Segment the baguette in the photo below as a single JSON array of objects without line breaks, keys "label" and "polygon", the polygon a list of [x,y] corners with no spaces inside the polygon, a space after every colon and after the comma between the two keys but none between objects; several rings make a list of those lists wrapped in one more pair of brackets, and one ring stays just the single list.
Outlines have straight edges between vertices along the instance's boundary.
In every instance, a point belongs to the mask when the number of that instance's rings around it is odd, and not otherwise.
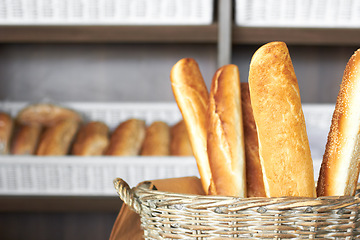
[{"label": "baguette", "polygon": [[166,156],[170,155],[170,131],[169,127],[166,122],[158,121],[154,121],[148,128],[147,126],[145,137],[141,151],[141,155],[146,156]]},{"label": "baguette", "polygon": [[189,58],[185,58],[178,61],[173,67],[170,74],[171,84],[174,96],[183,118],[185,122],[193,152],[196,160],[203,188],[206,193],[208,193],[211,180],[211,172],[207,152],[207,142],[206,137],[207,133],[206,128],[206,113],[208,105],[209,94],[198,65],[194,59]]},{"label": "baguette", "polygon": [[181,120],[173,126],[171,128],[171,134],[170,151],[170,155],[175,156],[192,156],[193,154],[188,134],[185,123],[183,120]]},{"label": "baguette", "polygon": [[266,197],[261,166],[259,155],[259,151],[257,131],[252,109],[249,90],[249,84],[244,82],[245,83],[241,83],[241,94],[242,110],[243,124],[245,144],[246,171],[247,195],[249,197]]},{"label": "baguette", "polygon": [[105,155],[120,156],[135,156],[139,155],[144,139],[146,130],[145,121],[138,119],[129,119],[129,120],[122,122],[115,130],[112,134],[110,139],[110,143],[108,148],[106,151]]},{"label": "baguette", "polygon": [[51,126],[46,129],[41,137],[37,151],[37,156],[62,156],[68,154],[70,149],[70,146],[75,136],[79,126],[79,122],[72,120],[63,120]]},{"label": "baguette", "polygon": [[348,61],[345,69],[335,107],[329,132],[319,176],[317,188],[317,192],[318,196],[333,196],[354,195],[356,190],[358,180],[360,164],[360,143],[359,139],[360,125],[360,74],[359,70],[360,66],[360,50],[357,50]]},{"label": "baguette", "polygon": [[81,122],[82,118],[80,114],[70,109],[55,105],[51,104],[42,103],[38,104],[34,104],[30,105],[23,109],[19,112],[16,118],[17,122],[21,124],[39,124],[47,127],[55,124],[63,120],[70,119],[74,121]]},{"label": "baguette", "polygon": [[79,156],[96,156],[103,155],[109,143],[109,129],[107,125],[102,122],[96,121],[92,121],[81,127],[77,135],[73,145],[72,154]]},{"label": "baguette", "polygon": [[315,189],[313,167],[310,150],[297,80],[286,44],[282,42],[272,42],[263,46],[256,51],[251,60],[249,75],[249,83],[251,102],[258,135],[259,147],[259,154],[262,166],[266,197],[296,196],[309,197],[315,197]]},{"label": "baguette", "polygon": [[246,197],[246,183],[244,137],[241,105],[240,80],[238,67],[231,64],[219,68],[215,74],[212,83],[210,93],[208,110],[207,115],[208,122],[207,129],[207,148],[210,165],[215,191],[217,195],[223,195],[241,197]]},{"label": "baguette", "polygon": [[32,124],[28,125],[18,125],[16,128],[16,134],[14,134],[14,138],[12,142],[11,153],[11,154],[18,155],[31,155],[35,154],[39,140],[42,131],[42,127],[38,124]]},{"label": "baguette", "polygon": [[14,126],[14,122],[11,116],[8,114],[4,112],[1,112],[0,115],[0,154],[7,154],[9,153],[10,143]]}]

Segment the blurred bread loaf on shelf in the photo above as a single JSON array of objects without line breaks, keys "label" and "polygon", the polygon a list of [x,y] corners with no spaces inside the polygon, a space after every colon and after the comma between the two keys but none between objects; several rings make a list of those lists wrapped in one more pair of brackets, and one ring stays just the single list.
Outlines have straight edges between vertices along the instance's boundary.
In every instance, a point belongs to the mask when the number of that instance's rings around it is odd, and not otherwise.
[{"label": "blurred bread loaf on shelf", "polygon": [[262,166],[266,197],[296,196],[311,197],[316,197],[315,189],[313,164],[310,149],[301,102],[299,89],[297,80],[288,49],[285,43],[281,42],[271,42],[260,47],[254,54],[250,62],[249,81],[250,95],[252,108],[258,134],[259,150],[259,154]]},{"label": "blurred bread loaf on shelf", "polygon": [[70,119],[77,122],[82,122],[82,116],[77,112],[73,110],[60,106],[52,104],[44,103],[40,103],[38,104],[33,104],[29,105],[20,111],[17,116],[16,119],[17,122],[23,124],[38,124],[46,126],[50,126],[55,124],[63,120]]},{"label": "blurred bread loaf on shelf", "polygon": [[111,136],[109,146],[105,153],[106,155],[121,156],[136,156],[140,154],[141,148],[145,137],[146,127],[144,120],[136,119],[133,118],[120,123],[118,127],[114,131]]},{"label": "blurred bread loaf on shelf", "polygon": [[13,119],[9,114],[4,112],[0,112],[0,154],[8,154],[10,150],[10,145],[12,134],[14,127],[14,121]]},{"label": "blurred bread loaf on shelf", "polygon": [[260,159],[259,154],[259,150],[257,133],[255,121],[253,115],[250,96],[249,87],[248,83],[244,82],[241,85],[241,93],[242,113],[245,147],[246,169],[247,195],[249,197],[266,197],[265,191],[262,171]]},{"label": "blurred bread loaf on shelf", "polygon": [[36,151],[41,134],[42,130],[42,126],[39,124],[36,123],[32,124],[17,124],[15,132],[13,137],[11,149],[11,154],[18,155],[33,155],[37,152]]},{"label": "blurred bread loaf on shelf", "polygon": [[170,130],[168,124],[162,121],[156,121],[152,123],[151,124],[151,125],[146,128],[146,132],[140,155],[145,156],[166,156],[170,155]]},{"label": "blurred bread loaf on shelf", "polygon": [[332,118],[331,126],[329,132],[319,176],[317,188],[317,192],[318,196],[341,196],[346,195],[350,196],[355,195],[359,175],[360,165],[360,106],[360,48],[351,57],[346,65]]},{"label": "blurred bread loaf on shelf", "polygon": [[242,197],[246,197],[246,178],[245,155],[244,139],[242,113],[240,83],[240,79],[238,67],[232,64],[228,64],[218,69],[214,75],[211,86],[209,100],[207,115],[207,149],[211,170],[214,190],[211,194],[231,196]]},{"label": "blurred bread loaf on shelf", "polygon": [[91,121],[86,124],[80,128],[75,139],[72,150],[72,155],[83,156],[96,156],[103,155],[109,144],[109,130],[108,126],[104,123],[99,121]]},{"label": "blurred bread loaf on shelf", "polygon": [[60,156],[69,154],[71,144],[75,136],[79,126],[79,121],[71,119],[65,119],[67,120],[62,120],[53,125],[46,128],[40,139],[39,145],[36,154],[39,156]]},{"label": "blurred bread loaf on shelf", "polygon": [[192,156],[193,152],[191,146],[188,133],[186,127],[184,120],[180,120],[179,122],[172,126],[170,131],[171,135],[170,148],[170,155],[175,156]]}]

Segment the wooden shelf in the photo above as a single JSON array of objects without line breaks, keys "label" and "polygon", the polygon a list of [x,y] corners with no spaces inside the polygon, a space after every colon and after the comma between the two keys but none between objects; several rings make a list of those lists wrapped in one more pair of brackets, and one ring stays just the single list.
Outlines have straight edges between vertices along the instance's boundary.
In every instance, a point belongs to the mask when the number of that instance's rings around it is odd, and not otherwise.
[{"label": "wooden shelf", "polygon": [[245,27],[233,26],[232,41],[235,44],[261,44],[272,41],[278,41],[278,40],[286,42],[287,44],[308,45],[359,45],[360,39],[360,29],[355,29],[351,28],[347,29],[315,28],[265,28],[249,27]]},{"label": "wooden shelf", "polygon": [[120,209],[122,202],[118,197],[105,197],[83,196],[82,197],[76,196],[0,196],[0,213],[3,212],[110,212],[117,213]]},{"label": "wooden shelf", "polygon": [[58,42],[94,42],[149,43],[217,43],[217,24],[211,24],[213,25],[163,26],[0,26],[0,43],[35,43]]}]

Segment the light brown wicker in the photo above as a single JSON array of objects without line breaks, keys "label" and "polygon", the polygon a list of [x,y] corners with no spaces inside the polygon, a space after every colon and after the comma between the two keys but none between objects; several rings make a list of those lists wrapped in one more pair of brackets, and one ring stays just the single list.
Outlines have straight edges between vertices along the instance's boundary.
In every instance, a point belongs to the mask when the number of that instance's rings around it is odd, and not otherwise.
[{"label": "light brown wicker", "polygon": [[275,198],[240,198],[220,196],[207,196],[178,194],[153,190],[150,181],[131,189],[126,182],[117,177],[114,181],[115,187],[121,199],[140,215],[145,239],[279,239],[360,239],[360,221],[359,217],[360,207],[360,193],[353,197],[348,196],[340,197],[302,198],[287,197]]}]

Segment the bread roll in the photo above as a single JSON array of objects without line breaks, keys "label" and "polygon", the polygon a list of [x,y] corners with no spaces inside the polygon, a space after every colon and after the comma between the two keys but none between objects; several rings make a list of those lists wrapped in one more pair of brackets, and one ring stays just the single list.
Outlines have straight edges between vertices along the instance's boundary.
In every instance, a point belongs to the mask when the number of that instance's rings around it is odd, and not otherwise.
[{"label": "bread roll", "polygon": [[264,185],[262,170],[259,155],[259,150],[257,132],[251,104],[249,89],[248,83],[243,82],[241,85],[241,94],[242,110],[243,124],[245,144],[246,171],[247,195],[249,197],[266,197]]},{"label": "bread roll", "polygon": [[129,120],[122,122],[115,130],[112,134],[110,139],[110,143],[108,148],[106,151],[106,155],[121,156],[134,156],[139,155],[145,136],[146,126],[145,121],[137,119],[129,119]]},{"label": "bread roll", "polygon": [[77,135],[73,145],[72,154],[80,156],[96,156],[103,155],[109,143],[109,128],[105,123],[97,121],[92,121],[81,127]]},{"label": "bread roll", "polygon": [[170,74],[172,88],[176,102],[181,112],[186,125],[194,155],[196,160],[204,191],[208,194],[208,189],[210,185],[211,177],[211,172],[207,152],[207,142],[206,137],[207,133],[206,128],[206,115],[208,104],[209,94],[197,63],[194,59],[189,58],[185,58],[178,61],[173,67]]},{"label": "bread roll", "polygon": [[214,183],[216,194],[222,195],[242,197],[246,197],[246,176],[244,139],[242,114],[241,105],[240,80],[238,67],[231,64],[219,68],[215,74],[213,79],[210,92],[208,112],[207,139],[207,148],[212,175],[212,179]]},{"label": "bread roll", "polygon": [[12,118],[9,114],[2,112],[0,114],[0,154],[7,154],[9,153],[10,143],[14,126],[14,123]]},{"label": "bread roll", "polygon": [[69,150],[70,150],[70,146],[75,136],[79,126],[79,122],[72,120],[62,120],[54,125],[47,128],[42,135],[39,144],[37,151],[37,155],[42,156],[60,156],[68,154]]},{"label": "bread roll", "polygon": [[42,130],[42,129],[41,125],[37,124],[24,125],[20,124],[20,125],[16,127],[16,133],[14,137],[12,142],[11,153],[15,155],[31,155],[35,154],[39,140]]},{"label": "bread roll", "polygon": [[249,83],[251,102],[258,135],[259,147],[259,153],[262,166],[265,190],[267,197],[293,196],[315,197],[315,189],[312,159],[306,130],[305,121],[302,109],[299,89],[293,66],[290,57],[286,44],[282,42],[271,42],[258,49],[253,56],[251,61],[249,75]]},{"label": "bread roll", "polygon": [[81,123],[82,119],[81,115],[74,111],[63,107],[51,104],[39,103],[41,104],[36,104],[30,105],[23,109],[19,112],[16,118],[18,123],[25,124],[38,124],[46,126],[51,126],[61,121],[66,119],[70,119]]},{"label": "bread roll", "polygon": [[141,155],[146,156],[169,156],[170,154],[170,131],[169,127],[166,122],[160,121],[156,121],[151,124],[151,125],[147,127],[146,132],[145,138],[143,143],[141,151]]},{"label": "bread roll", "polygon": [[352,56],[348,62],[345,69],[333,116],[321,167],[318,181],[317,190],[318,196],[331,196],[354,195],[356,190],[358,180],[360,164],[360,87],[360,50],[357,50]]},{"label": "bread roll", "polygon": [[171,135],[170,150],[170,154],[174,156],[192,156],[193,154],[188,134],[185,123],[183,120],[181,120],[173,126],[171,128]]}]

